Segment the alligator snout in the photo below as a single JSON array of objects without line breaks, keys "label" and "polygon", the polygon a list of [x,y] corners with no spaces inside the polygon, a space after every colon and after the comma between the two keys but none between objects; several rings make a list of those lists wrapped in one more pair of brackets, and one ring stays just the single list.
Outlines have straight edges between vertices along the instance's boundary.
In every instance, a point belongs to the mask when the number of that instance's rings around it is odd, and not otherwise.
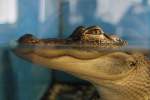
[{"label": "alligator snout", "polygon": [[127,42],[124,40],[123,40],[117,36],[109,35],[106,34],[101,28],[97,26],[88,27],[86,28],[81,26],[75,29],[75,30],[68,38],[64,39],[48,38],[50,39],[39,39],[30,34],[27,34],[23,35],[19,40],[18,38],[18,43],[22,45],[31,45],[42,46],[40,45],[45,46],[53,46],[64,45],[75,46],[85,48],[83,47],[87,47],[94,48],[92,47],[105,48],[117,48],[127,45]]},{"label": "alligator snout", "polygon": [[30,45],[28,44],[32,45],[39,44],[42,42],[40,40],[35,37],[31,34],[26,34],[24,35],[16,41],[20,44],[27,45],[25,44]]}]

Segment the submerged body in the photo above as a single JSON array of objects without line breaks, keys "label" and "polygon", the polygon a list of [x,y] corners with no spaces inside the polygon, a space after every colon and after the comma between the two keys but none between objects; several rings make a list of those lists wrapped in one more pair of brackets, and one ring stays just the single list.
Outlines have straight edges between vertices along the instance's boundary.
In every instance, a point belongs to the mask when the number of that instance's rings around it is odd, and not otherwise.
[{"label": "submerged body", "polygon": [[[61,40],[44,39],[40,39],[34,38],[30,35],[26,35],[22,37],[18,40],[19,46],[14,49],[15,53],[19,56],[25,59],[34,63],[46,66],[46,67],[66,72],[83,79],[87,80],[97,87],[97,91],[98,90],[102,100],[150,100],[150,69],[149,62],[145,58],[143,54],[137,53],[130,53],[126,51],[121,51],[115,48],[120,48],[126,44],[126,42],[115,36],[110,36],[105,34],[100,28],[96,26],[97,27],[93,27],[87,28],[81,27],[77,28],[69,38]],[[58,45],[70,45],[63,47]],[[101,48],[97,50],[97,48]],[[24,46],[21,45],[26,45]]]}]

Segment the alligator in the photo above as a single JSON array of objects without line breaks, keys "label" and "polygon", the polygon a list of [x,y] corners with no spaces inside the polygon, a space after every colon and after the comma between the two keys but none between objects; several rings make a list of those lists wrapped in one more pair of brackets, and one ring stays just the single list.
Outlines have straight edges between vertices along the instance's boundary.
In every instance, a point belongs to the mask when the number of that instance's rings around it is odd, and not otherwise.
[{"label": "alligator", "polygon": [[120,49],[127,45],[127,42],[114,35],[109,35],[102,30],[99,26],[93,26],[85,28],[81,26],[76,28],[74,32],[66,39],[39,39],[30,34],[26,34],[21,37],[17,40],[18,44],[13,50],[16,55],[26,60],[36,64],[42,65],[51,69],[59,70],[73,75],[80,78],[88,81],[94,85],[99,93],[101,100],[150,100],[150,63],[148,59],[140,52],[131,52]]}]

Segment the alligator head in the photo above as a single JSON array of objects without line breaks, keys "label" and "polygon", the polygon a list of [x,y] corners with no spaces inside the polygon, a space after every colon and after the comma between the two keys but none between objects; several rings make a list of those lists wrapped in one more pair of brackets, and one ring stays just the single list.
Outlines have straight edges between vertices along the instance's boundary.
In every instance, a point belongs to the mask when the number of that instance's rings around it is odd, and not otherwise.
[{"label": "alligator head", "polygon": [[18,46],[14,50],[15,54],[33,63],[43,65],[46,67],[66,72],[83,79],[87,80],[96,86],[101,96],[102,100],[150,100],[150,74],[148,73],[149,69],[148,64],[143,55],[139,53],[131,53],[124,51],[117,50],[127,43],[116,36],[110,36],[104,33],[101,28],[95,26],[90,28],[78,27],[73,33],[73,34],[66,39],[40,39],[36,38],[31,35],[27,34],[21,37],[18,41]]}]

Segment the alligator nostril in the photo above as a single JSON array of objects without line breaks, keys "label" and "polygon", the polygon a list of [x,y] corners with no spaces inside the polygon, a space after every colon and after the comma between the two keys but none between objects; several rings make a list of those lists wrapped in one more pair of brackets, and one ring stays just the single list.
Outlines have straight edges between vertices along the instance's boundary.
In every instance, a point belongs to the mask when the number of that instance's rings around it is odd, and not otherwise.
[{"label": "alligator nostril", "polygon": [[31,34],[26,34],[24,35],[20,38],[19,38],[17,42],[22,44],[31,43],[33,44],[38,42],[38,40]]},{"label": "alligator nostril", "polygon": [[19,43],[22,43],[29,39],[33,37],[33,35],[31,34],[26,34],[24,35],[17,40]]}]

